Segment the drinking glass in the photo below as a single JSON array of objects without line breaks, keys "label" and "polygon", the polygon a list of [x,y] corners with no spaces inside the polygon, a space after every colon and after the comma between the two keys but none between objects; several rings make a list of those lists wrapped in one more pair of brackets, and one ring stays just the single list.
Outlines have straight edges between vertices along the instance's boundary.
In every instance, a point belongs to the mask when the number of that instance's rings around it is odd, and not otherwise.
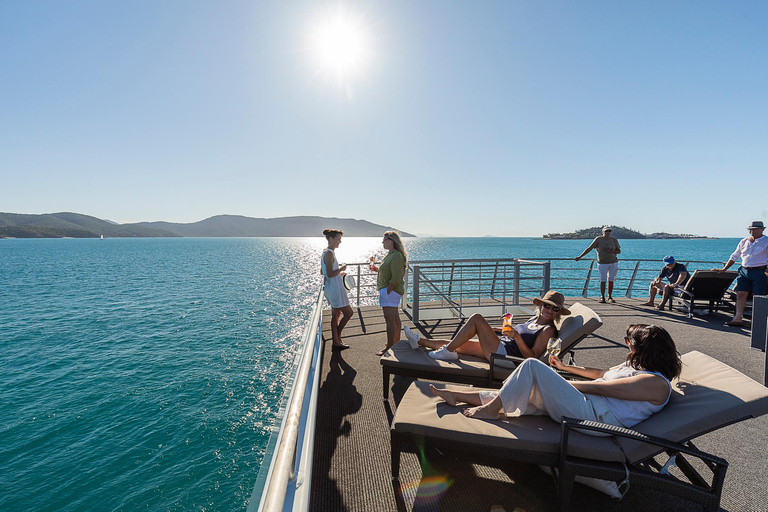
[{"label": "drinking glass", "polygon": [[561,351],[562,343],[560,338],[549,338],[547,345],[547,352],[554,357],[558,357]]}]

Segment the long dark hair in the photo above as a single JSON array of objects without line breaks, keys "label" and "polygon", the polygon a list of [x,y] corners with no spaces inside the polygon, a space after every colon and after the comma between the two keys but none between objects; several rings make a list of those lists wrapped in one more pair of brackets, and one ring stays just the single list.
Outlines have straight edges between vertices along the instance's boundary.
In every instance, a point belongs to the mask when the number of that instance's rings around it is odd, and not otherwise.
[{"label": "long dark hair", "polygon": [[660,373],[670,380],[680,375],[682,367],[680,356],[670,335],[664,328],[654,325],[635,324],[627,326],[626,337],[629,344],[630,352],[626,359],[633,368]]}]

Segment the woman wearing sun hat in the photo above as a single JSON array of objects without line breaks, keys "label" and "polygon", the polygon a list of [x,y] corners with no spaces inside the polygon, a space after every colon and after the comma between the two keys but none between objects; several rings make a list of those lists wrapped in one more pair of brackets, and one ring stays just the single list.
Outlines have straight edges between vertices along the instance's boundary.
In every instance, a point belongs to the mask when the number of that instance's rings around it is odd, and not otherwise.
[{"label": "woman wearing sun hat", "polygon": [[[499,336],[502,331],[491,327],[481,314],[473,314],[457,333],[452,340],[422,339],[419,335],[406,326],[404,331],[413,349],[419,346],[435,349],[428,355],[434,359],[455,360],[461,354],[482,357],[490,361],[491,354],[496,353],[527,358],[538,358],[545,352],[548,340],[557,336],[555,321],[562,315],[571,314],[564,302],[564,295],[555,291],[549,291],[541,298],[532,300],[537,307],[536,315],[527,321],[515,326],[510,336]],[[471,339],[477,335],[477,340]]]}]

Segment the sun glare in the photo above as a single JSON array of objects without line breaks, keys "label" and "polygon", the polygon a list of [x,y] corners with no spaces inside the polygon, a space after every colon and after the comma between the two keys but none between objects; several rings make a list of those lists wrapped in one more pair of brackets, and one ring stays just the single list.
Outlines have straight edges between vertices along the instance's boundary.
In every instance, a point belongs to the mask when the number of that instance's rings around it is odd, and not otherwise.
[{"label": "sun glare", "polygon": [[371,32],[369,27],[365,26],[363,19],[354,16],[350,13],[339,10],[333,13],[328,12],[318,17],[312,25],[310,36],[310,44],[313,60],[318,72],[336,80],[340,83],[346,85],[357,78],[361,77],[366,67],[370,64],[371,52]]}]

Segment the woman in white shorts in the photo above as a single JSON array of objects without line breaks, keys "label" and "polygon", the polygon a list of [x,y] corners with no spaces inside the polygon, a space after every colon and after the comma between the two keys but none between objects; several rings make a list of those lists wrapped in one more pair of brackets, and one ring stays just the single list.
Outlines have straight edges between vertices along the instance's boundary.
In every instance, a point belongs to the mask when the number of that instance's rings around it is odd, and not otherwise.
[{"label": "woman in white shorts", "polygon": [[405,291],[404,286],[404,279],[407,262],[407,253],[397,232],[388,230],[383,236],[382,245],[388,252],[380,266],[371,265],[371,269],[378,273],[377,286],[379,293],[379,299],[385,319],[387,334],[387,346],[375,354],[380,356],[399,341],[401,326],[398,308]]},{"label": "woman in white shorts", "polygon": [[339,267],[334,250],[339,247],[343,234],[342,230],[326,229],[322,231],[328,242],[328,246],[323,252],[321,260],[321,270],[324,277],[324,293],[332,309],[331,329],[332,333],[332,348],[336,350],[343,350],[350,347],[342,342],[341,333],[343,329],[353,315],[346,289],[343,280],[345,273],[346,265]]}]

